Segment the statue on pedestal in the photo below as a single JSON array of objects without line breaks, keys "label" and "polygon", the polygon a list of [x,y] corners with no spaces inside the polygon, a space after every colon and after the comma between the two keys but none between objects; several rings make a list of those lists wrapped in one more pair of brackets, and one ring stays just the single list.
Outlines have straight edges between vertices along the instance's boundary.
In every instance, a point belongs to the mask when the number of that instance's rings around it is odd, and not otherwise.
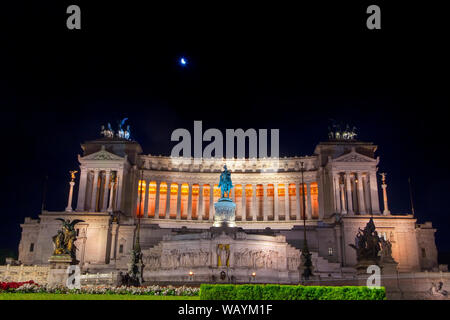
[{"label": "statue on pedestal", "polygon": [[224,170],[220,176],[219,186],[221,190],[221,197],[218,202],[214,203],[215,214],[214,215],[214,227],[235,227],[235,215],[236,205],[230,197],[230,192],[233,187],[231,179],[231,174],[226,165],[224,165]]},{"label": "statue on pedestal", "polygon": [[359,274],[365,274],[368,266],[372,265],[376,265],[380,266],[380,260],[381,240],[376,230],[372,217],[371,217],[363,231],[360,227],[358,233],[355,238],[355,244],[349,244],[349,246],[356,250],[357,262],[356,268]]},{"label": "statue on pedestal", "polygon": [[231,172],[228,170],[226,165],[224,165],[224,171],[221,173],[218,187],[221,189],[221,198],[230,198],[230,194],[231,190],[233,187],[231,179]]},{"label": "statue on pedestal", "polygon": [[77,223],[84,222],[84,220],[75,219],[71,223],[68,219],[66,220],[61,218],[57,218],[54,220],[58,220],[62,222],[62,229],[58,230],[57,234],[52,238],[54,245],[54,250],[53,255],[69,255],[73,262],[77,261],[76,260],[76,248],[75,244],[76,238],[76,232],[74,227]]}]

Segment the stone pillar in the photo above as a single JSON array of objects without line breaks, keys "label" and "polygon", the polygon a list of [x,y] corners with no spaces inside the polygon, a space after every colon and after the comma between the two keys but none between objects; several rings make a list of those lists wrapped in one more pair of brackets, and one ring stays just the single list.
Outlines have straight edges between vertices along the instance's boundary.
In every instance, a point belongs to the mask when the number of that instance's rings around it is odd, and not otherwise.
[{"label": "stone pillar", "polygon": [[242,206],[241,217],[241,221],[246,221],[246,185],[244,184],[242,184],[242,198],[241,196]]},{"label": "stone pillar", "polygon": [[116,183],[114,179],[111,183],[110,194],[109,200],[109,204],[107,210],[108,212],[112,212],[113,210],[113,203],[114,193],[115,185]]},{"label": "stone pillar", "polygon": [[258,207],[256,193],[256,184],[252,184],[252,219],[253,221],[257,221],[257,211]]},{"label": "stone pillar", "polygon": [[335,174],[333,177],[334,195],[335,209],[336,213],[341,213],[341,205],[340,186],[340,181],[339,174]]},{"label": "stone pillar", "polygon": [[340,189],[340,200],[342,207],[341,213],[343,214],[347,214],[347,210],[345,194],[344,187],[345,186],[344,183],[340,183],[339,185]]},{"label": "stone pillar", "polygon": [[208,221],[213,221],[215,211],[214,206],[214,184],[211,184],[210,187],[210,200],[209,217]]},{"label": "stone pillar", "polygon": [[121,211],[122,207],[121,203],[122,199],[123,180],[123,175],[122,171],[118,170],[117,173],[117,182],[116,201],[116,210],[117,210]]},{"label": "stone pillar", "polygon": [[365,214],[366,212],[364,192],[363,185],[363,177],[361,172],[358,172],[358,180],[357,184],[358,194],[359,212],[361,214]]},{"label": "stone pillar", "polygon": [[96,204],[98,189],[98,184],[99,170],[97,169],[94,170],[94,175],[92,191],[92,195],[90,207],[90,211],[95,212],[96,210]]},{"label": "stone pillar", "polygon": [[112,222],[111,227],[111,243],[110,254],[110,258],[111,260],[115,260],[116,258],[116,248],[117,238],[116,240],[117,235],[118,223],[114,222]]},{"label": "stone pillar", "polygon": [[144,201],[144,205],[142,217],[144,218],[148,218],[149,214],[149,185],[150,181],[148,180],[144,180],[145,182],[145,188],[143,197]]},{"label": "stone pillar", "polygon": [[278,192],[278,182],[274,183],[274,221],[279,221],[279,212],[278,207],[279,209]]},{"label": "stone pillar", "polygon": [[379,201],[378,196],[378,190],[377,183],[376,172],[374,171],[370,173],[369,181],[370,187],[371,200],[372,210],[373,213],[380,213]]},{"label": "stone pillar", "polygon": [[49,262],[50,266],[47,281],[48,285],[53,286],[60,286],[67,287],[68,274],[67,270],[69,266],[73,264],[72,258],[68,255],[55,255],[50,257]]},{"label": "stone pillar", "polygon": [[203,198],[203,184],[199,183],[199,190],[198,207],[198,217],[197,219],[201,221],[203,218],[204,213]]},{"label": "stone pillar", "polygon": [[177,200],[177,211],[176,220],[181,220],[181,194],[182,184],[178,183]]},{"label": "stone pillar", "polygon": [[[192,220],[192,183],[189,183],[188,188],[188,205],[187,220]],[[198,204],[197,207],[198,209]]]},{"label": "stone pillar", "polygon": [[323,220],[325,213],[325,206],[324,185],[325,185],[324,180],[325,180],[324,171],[322,167],[319,167],[318,173],[317,176],[318,199],[318,218],[319,220]]},{"label": "stone pillar", "polygon": [[383,214],[385,215],[389,215],[390,213],[388,206],[387,189],[387,185],[384,181],[382,184],[383,194],[384,207]]},{"label": "stone pillar", "polygon": [[155,201],[155,211],[154,218],[159,218],[159,214],[160,196],[160,181],[156,181]]},{"label": "stone pillar", "polygon": [[268,201],[267,192],[268,186],[267,184],[263,184],[263,221],[268,221]]},{"label": "stone pillar", "polygon": [[68,203],[66,208],[65,211],[70,212],[72,212],[72,202],[73,192],[73,188],[75,184],[75,182],[74,181],[70,181],[69,184],[70,186],[68,198]]},{"label": "stone pillar", "polygon": [[353,214],[354,213],[353,208],[353,202],[351,186],[351,180],[350,173],[348,172],[346,172],[346,178],[347,196],[348,213],[351,214]]},{"label": "stone pillar", "polygon": [[287,181],[285,184],[285,221],[289,221],[290,219],[290,205],[289,188],[289,184]]},{"label": "stone pillar", "polygon": [[366,211],[367,213],[371,213],[371,207],[370,190],[370,186],[368,177],[367,173],[363,176],[364,186],[364,193],[365,201],[366,207],[365,205]]},{"label": "stone pillar", "polygon": [[307,195],[307,219],[310,220],[312,219],[312,209],[311,192],[311,183],[309,182],[306,183]]},{"label": "stone pillar", "polygon": [[166,201],[166,210],[165,217],[166,219],[170,219],[170,201],[171,193],[170,195],[171,187],[171,182],[167,182],[167,186]]},{"label": "stone pillar", "polygon": [[88,170],[87,172],[86,168],[81,168],[80,179],[78,192],[77,207],[76,211],[85,211],[86,188]]},{"label": "stone pillar", "polygon": [[105,212],[106,212],[108,207],[108,202],[109,186],[110,174],[110,170],[106,170],[105,173],[105,182],[103,187],[104,189],[103,193],[102,210],[100,211]]},{"label": "stone pillar", "polygon": [[300,198],[300,190],[299,183],[296,183],[296,220],[299,221],[301,220],[301,212],[300,207],[301,209]]}]

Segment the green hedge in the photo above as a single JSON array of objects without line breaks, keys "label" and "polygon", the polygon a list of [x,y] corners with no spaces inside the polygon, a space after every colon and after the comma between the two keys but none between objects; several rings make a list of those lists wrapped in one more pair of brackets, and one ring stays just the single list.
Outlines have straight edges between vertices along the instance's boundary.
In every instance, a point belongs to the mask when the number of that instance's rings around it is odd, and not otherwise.
[{"label": "green hedge", "polygon": [[386,300],[385,288],[373,289],[363,286],[312,286],[290,285],[279,285],[273,284],[261,285],[257,284],[253,285],[236,285],[228,284],[218,285],[202,284],[200,287],[200,299],[203,300]]}]

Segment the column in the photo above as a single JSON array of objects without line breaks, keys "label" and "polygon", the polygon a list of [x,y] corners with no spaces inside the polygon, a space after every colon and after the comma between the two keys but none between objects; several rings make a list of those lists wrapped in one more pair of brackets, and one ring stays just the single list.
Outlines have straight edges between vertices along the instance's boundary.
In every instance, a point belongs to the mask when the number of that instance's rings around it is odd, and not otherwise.
[{"label": "column", "polygon": [[87,175],[88,171],[84,168],[81,168],[80,179],[78,192],[77,207],[76,211],[84,211],[85,209],[86,188],[87,179]]},{"label": "column", "polygon": [[94,170],[94,175],[92,191],[92,195],[90,207],[90,211],[96,212],[96,203],[98,188],[98,182],[99,170],[97,169]]},{"label": "column", "polygon": [[117,241],[116,237],[117,233],[118,225],[115,221],[111,225],[111,243],[110,254],[110,258],[111,260],[115,260],[116,258],[116,245]]},{"label": "column", "polygon": [[308,182],[306,183],[307,193],[307,219],[310,220],[312,219],[312,210],[311,193],[311,186],[310,182]]},{"label": "column", "polygon": [[[187,220],[192,220],[192,183],[189,183],[188,186],[188,207]],[[198,204],[197,207],[198,209]]]},{"label": "column", "polygon": [[383,184],[382,182],[383,195],[384,207],[383,214],[386,215],[390,214],[389,208],[388,207],[387,190],[387,184],[385,182],[385,174],[383,174]]},{"label": "column", "polygon": [[74,181],[70,181],[69,184],[70,186],[68,199],[68,203],[66,208],[65,211],[70,212],[72,212],[72,202],[73,192],[73,188],[75,183]]},{"label": "column", "polygon": [[148,215],[149,208],[148,210],[149,204],[149,185],[150,181],[148,180],[144,180],[145,182],[145,189],[142,190],[145,192],[143,196],[144,198],[144,207],[142,217],[144,218],[148,218],[149,214]]},{"label": "column", "polygon": [[160,181],[156,181],[156,186],[155,203],[155,211],[154,218],[159,218],[159,211],[160,193]]},{"label": "column", "polygon": [[348,212],[349,214],[353,214],[353,205],[352,200],[353,200],[352,196],[351,185],[351,180],[350,173],[348,172],[344,173],[346,174],[347,194],[347,198]]},{"label": "column", "polygon": [[301,209],[300,200],[300,192],[299,183],[296,183],[296,220],[300,221],[301,219],[301,214],[300,207]]},{"label": "column", "polygon": [[369,181],[367,173],[363,176],[364,186],[363,184],[364,188],[365,205],[366,211],[367,213],[371,213],[371,207],[370,192],[370,188]]},{"label": "column", "polygon": [[214,184],[211,184],[210,187],[210,208],[209,217],[209,221],[213,221],[213,217],[215,213],[214,204]]},{"label": "column", "polygon": [[318,218],[319,220],[323,220],[325,212],[325,195],[324,190],[325,182],[325,176],[324,171],[322,167],[319,167],[319,170],[317,176],[318,197]]},{"label": "column", "polygon": [[106,212],[107,211],[108,203],[109,185],[110,175],[110,169],[106,170],[105,175],[104,191],[103,195],[102,212]]},{"label": "column", "polygon": [[243,183],[242,186],[242,206],[241,221],[246,221],[246,184]]},{"label": "column", "polygon": [[268,186],[266,182],[264,185],[263,183],[263,221],[268,221],[268,203],[267,192]]},{"label": "column", "polygon": [[290,200],[289,193],[289,184],[287,181],[285,184],[285,221],[289,221],[290,219],[290,211],[289,204]]},{"label": "column", "polygon": [[340,200],[342,207],[341,213],[343,214],[347,214],[347,210],[345,194],[344,187],[345,186],[344,183],[340,183],[339,185],[340,189]]},{"label": "column", "polygon": [[380,211],[378,195],[377,181],[376,172],[374,171],[370,173],[369,183],[370,185],[370,191],[371,197],[372,211],[374,213],[380,213]]},{"label": "column", "polygon": [[340,181],[340,177],[339,173],[338,173],[334,175],[333,180],[334,189],[335,203],[335,207],[336,213],[341,213],[341,198]]},{"label": "column", "polygon": [[182,184],[178,183],[177,200],[177,211],[176,220],[181,220],[181,192]]},{"label": "column", "polygon": [[198,220],[202,221],[204,213],[203,198],[203,184],[201,183],[199,183],[199,190],[198,207]]},{"label": "column", "polygon": [[361,172],[358,172],[358,179],[357,186],[358,194],[359,212],[361,214],[365,214],[366,212],[365,206],[365,202],[363,186],[363,177]]},{"label": "column", "polygon": [[121,210],[122,191],[123,183],[123,175],[122,171],[118,170],[117,173],[117,183],[116,202],[116,210]]},{"label": "column", "polygon": [[253,221],[257,221],[257,212],[258,204],[256,202],[256,184],[252,184],[252,219]]},{"label": "column", "polygon": [[277,182],[275,183],[274,184],[274,221],[279,221],[279,214],[278,209],[279,205],[278,200],[278,182]]},{"label": "column", "polygon": [[165,219],[170,219],[170,203],[171,191],[170,193],[171,186],[171,182],[167,182],[167,186],[166,201],[166,210]]},{"label": "column", "polygon": [[107,210],[108,212],[112,212],[113,210],[113,201],[114,195],[115,183],[116,185],[115,179],[111,181],[110,195],[109,200],[109,204]]}]

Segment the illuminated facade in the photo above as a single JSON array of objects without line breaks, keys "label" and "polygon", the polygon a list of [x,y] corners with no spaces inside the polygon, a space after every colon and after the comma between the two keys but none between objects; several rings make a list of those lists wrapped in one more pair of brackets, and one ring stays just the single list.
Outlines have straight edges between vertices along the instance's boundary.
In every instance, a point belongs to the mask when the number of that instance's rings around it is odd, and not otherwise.
[{"label": "illuminated facade", "polygon": [[[411,214],[392,215],[387,208],[380,209],[379,189],[377,179],[377,167],[379,160],[375,155],[376,148],[374,144],[350,140],[332,140],[318,144],[312,156],[271,159],[203,159],[197,162],[192,159],[145,155],[137,142],[107,137],[82,144],[84,155],[79,157],[80,169],[76,206],[72,212],[70,206],[63,212],[42,212],[37,219],[25,218],[19,250],[19,260],[26,264],[46,264],[53,250],[52,238],[60,224],[53,218],[60,217],[85,220],[78,225],[77,255],[83,270],[126,270],[130,251],[134,240],[137,217],[141,218],[140,242],[144,252],[156,246],[172,233],[197,233],[213,226],[214,204],[221,195],[218,187],[219,175],[225,163],[231,172],[234,186],[230,196],[236,204],[236,222],[245,232],[262,235],[268,232],[285,237],[290,246],[301,250],[303,243],[303,219],[306,218],[308,244],[313,255],[316,273],[333,274],[351,273],[356,262],[355,252],[348,244],[353,243],[359,228],[363,228],[372,214],[379,234],[391,241],[394,260],[398,262],[399,271],[404,272],[437,269],[437,251],[434,239],[435,230],[429,222],[419,226]],[[300,182],[304,163],[304,185]],[[303,193],[307,207],[303,208]]]}]

